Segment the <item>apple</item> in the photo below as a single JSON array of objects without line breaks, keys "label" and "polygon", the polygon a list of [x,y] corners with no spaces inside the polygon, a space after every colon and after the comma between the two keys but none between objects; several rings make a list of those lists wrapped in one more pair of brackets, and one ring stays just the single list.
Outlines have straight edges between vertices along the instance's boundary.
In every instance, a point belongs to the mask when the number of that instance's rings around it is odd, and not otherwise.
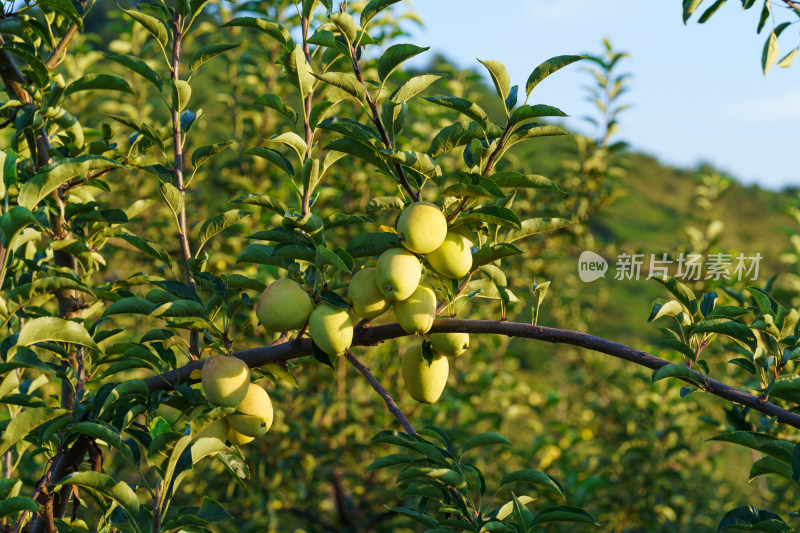
[{"label": "apple", "polygon": [[442,244],[435,250],[427,255],[427,260],[436,272],[448,278],[457,279],[469,273],[472,267],[472,256],[471,249],[472,245],[469,240],[457,233],[452,232],[448,232],[446,237]]},{"label": "apple", "polygon": [[385,298],[379,289],[376,282],[376,269],[372,268],[366,268],[357,272],[353,277],[349,285],[347,295],[352,304],[355,314],[363,318],[375,318],[381,315],[391,307],[391,302]]},{"label": "apple", "polygon": [[230,415],[225,419],[232,429],[241,434],[248,437],[258,437],[264,434],[268,431],[272,424],[274,416],[273,407],[269,396],[265,389],[256,383],[250,383],[246,396],[235,408],[243,414]]},{"label": "apple", "polygon": [[435,319],[437,303],[436,297],[432,288],[426,284],[421,283],[408,299],[394,303],[395,312],[398,322],[405,332],[420,335],[428,332],[431,328]]},{"label": "apple", "polygon": [[430,339],[433,351],[438,354],[448,357],[456,357],[464,353],[469,347],[470,338],[468,333],[463,333],[453,332],[451,333],[435,333],[430,335]]},{"label": "apple", "polygon": [[445,238],[447,231],[447,221],[441,210],[435,205],[429,202],[415,202],[406,207],[398,218],[396,228],[401,244],[410,251],[421,254],[426,254],[434,251],[441,245]]},{"label": "apple", "polygon": [[376,269],[376,282],[379,290],[389,301],[401,301],[409,297],[418,286],[422,275],[422,267],[418,258],[412,253],[402,248],[391,248],[383,253],[378,259]]},{"label": "apple", "polygon": [[402,359],[401,370],[404,383],[411,397],[419,402],[431,404],[437,402],[445,387],[449,371],[449,366],[447,357],[434,354],[432,363],[429,367],[422,356],[422,345],[414,345],[407,349]]},{"label": "apple", "polygon": [[210,403],[226,407],[235,407],[243,400],[248,391],[250,376],[249,368],[245,362],[237,358],[215,354],[208,358],[203,365],[201,373],[201,381],[203,392]]},{"label": "apple", "polygon": [[256,317],[267,330],[275,332],[282,332],[294,330],[305,324],[314,308],[312,299],[302,288],[299,284],[290,279],[281,279],[273,282],[262,292],[256,305]]},{"label": "apple", "polygon": [[350,348],[353,336],[353,323],[347,311],[323,302],[312,312],[308,322],[310,335],[315,344],[327,354],[333,356],[341,356]]}]

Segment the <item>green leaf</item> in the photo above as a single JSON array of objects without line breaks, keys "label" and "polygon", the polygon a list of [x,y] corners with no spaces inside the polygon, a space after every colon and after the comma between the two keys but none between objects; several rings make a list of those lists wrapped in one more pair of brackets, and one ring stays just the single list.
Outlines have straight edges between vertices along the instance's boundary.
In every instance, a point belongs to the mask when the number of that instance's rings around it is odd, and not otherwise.
[{"label": "green leaf", "polygon": [[139,502],[135,492],[131,488],[128,484],[123,481],[116,482],[111,476],[99,472],[84,471],[72,473],[68,475],[57,483],[59,485],[75,485],[95,492],[113,500],[122,507],[134,524],[139,511]]},{"label": "green leaf", "polygon": [[547,77],[563,67],[585,58],[585,56],[571,55],[564,55],[551,58],[545,61],[536,67],[530,75],[526,83],[526,95],[529,96],[535,87],[537,85]]},{"label": "green leaf", "polygon": [[749,448],[770,456],[788,465],[792,465],[793,453],[795,448],[794,444],[765,433],[752,432],[748,431],[734,431],[721,434],[714,437],[708,440],[713,440],[734,443]]},{"label": "green leaf", "polygon": [[339,213],[328,216],[322,220],[326,230],[342,226],[356,224],[368,223],[372,224],[375,221],[366,216],[358,215],[351,215]]},{"label": "green leaf", "polygon": [[370,148],[363,144],[350,138],[343,137],[330,142],[325,146],[325,150],[337,151],[354,156],[374,165],[380,170],[388,175],[392,175],[388,168],[387,162],[383,158],[379,157],[378,150]]},{"label": "green leaf", "polygon": [[438,523],[436,519],[427,514],[412,508],[406,507],[387,507],[388,509],[404,515],[417,521],[429,528],[435,527]]},{"label": "green leaf", "polygon": [[279,60],[285,69],[289,80],[293,85],[299,89],[302,97],[304,98],[312,92],[315,82],[314,74],[305,56],[301,46],[299,44],[290,51],[280,57]]},{"label": "green leaf", "polygon": [[33,500],[27,497],[21,496],[15,496],[11,497],[7,497],[0,501],[0,518],[4,518],[22,511],[28,511],[34,513],[38,513],[40,510],[39,505]]},{"label": "green leaf", "polygon": [[288,270],[291,264],[296,264],[293,260],[275,255],[273,247],[255,243],[247,245],[237,257],[237,263],[247,262],[252,263],[256,263],[280,267]]},{"label": "green leaf", "polygon": [[477,123],[472,121],[460,121],[446,127],[439,131],[432,141],[427,153],[432,157],[437,157],[459,146],[465,145],[474,139],[497,138],[502,135],[502,129],[496,126],[490,125],[486,130]]},{"label": "green leaf", "polygon": [[113,236],[124,240],[141,251],[145,252],[152,257],[158,259],[170,268],[172,267],[172,263],[170,255],[163,247],[158,244],[134,235],[120,233]]},{"label": "green leaf", "polygon": [[470,449],[483,446],[503,444],[511,446],[512,442],[502,435],[494,432],[487,432],[472,436],[466,441],[462,447],[462,453]]},{"label": "green leaf", "polygon": [[133,456],[129,448],[123,441],[119,433],[115,427],[101,422],[84,421],[71,426],[70,431],[80,434],[86,435],[103,441],[111,447],[115,448],[121,452],[131,461],[134,461]]},{"label": "green leaf", "polygon": [[294,42],[286,28],[275,20],[268,17],[254,18],[256,17],[239,17],[231,20],[220,27],[229,27],[236,26],[247,27],[260,30],[274,39],[284,47],[287,51],[291,52],[296,49]]},{"label": "green leaf", "polygon": [[132,118],[119,115],[115,115],[105,114],[110,118],[127,126],[139,133],[161,149],[162,151],[165,149],[160,134],[151,126],[145,123]]},{"label": "green leaf", "polygon": [[225,141],[209,145],[202,146],[194,150],[191,157],[192,167],[195,169],[205,162],[205,161],[224,150],[234,142],[232,141]]},{"label": "green leaf", "polygon": [[390,248],[397,246],[399,242],[397,234],[389,232],[375,232],[371,233],[363,233],[354,238],[347,244],[346,249],[347,252],[352,258],[377,256]]},{"label": "green leaf", "polygon": [[660,283],[682,303],[689,311],[692,316],[698,312],[698,306],[696,298],[693,292],[683,284],[675,279],[667,276],[662,276],[655,275],[651,279]]},{"label": "green leaf", "polygon": [[701,16],[698,20],[699,24],[705,23],[727,0],[717,0],[712,6],[705,10]]},{"label": "green leaf", "polygon": [[85,155],[74,158],[63,159],[43,168],[41,172],[22,185],[19,191],[18,204],[32,210],[45,198],[57,189],[75,177],[84,176],[93,170],[122,167],[120,163],[103,157],[92,155]]},{"label": "green leaf", "polygon": [[393,153],[383,150],[379,152],[385,157],[404,166],[415,170],[426,175],[431,175],[436,173],[437,164],[429,155],[413,151],[406,151]]},{"label": "green leaf", "polygon": [[43,424],[69,412],[65,409],[46,407],[29,407],[24,409],[11,419],[0,437],[0,455],[4,454],[9,448],[17,443]]},{"label": "green leaf", "polygon": [[378,61],[378,75],[380,80],[383,81],[403,62],[417,55],[430,49],[430,47],[419,47],[412,44],[399,43],[391,46],[382,54]]},{"label": "green leaf", "polygon": [[765,77],[776,61],[778,56],[778,45],[777,40],[782,31],[788,27],[790,23],[789,22],[785,22],[778,25],[770,34],[765,43],[762,55],[762,67]]},{"label": "green leaf", "polygon": [[[510,500],[498,509],[496,516],[497,520],[503,520],[511,514],[513,510],[514,504],[514,500]],[[523,495],[515,498],[524,506],[534,501],[537,499],[529,496]]]},{"label": "green leaf", "polygon": [[756,340],[748,325],[725,318],[709,318],[702,321],[692,328],[692,334],[701,333],[714,333],[723,334],[735,340],[740,341],[746,345],[754,347]]},{"label": "green leaf", "polygon": [[192,91],[189,82],[182,80],[173,80],[172,89],[172,106],[180,112],[184,109],[190,100]]},{"label": "green leaf", "polygon": [[514,110],[511,115],[510,120],[513,124],[515,124],[529,119],[541,117],[566,117],[567,115],[559,109],[551,106],[539,104],[531,106],[526,104]]},{"label": "green leaf", "polygon": [[511,244],[503,243],[486,245],[474,253],[473,254],[473,261],[472,265],[473,269],[493,262],[499,259],[523,253],[522,250]]},{"label": "green leaf", "polygon": [[13,206],[5,213],[0,218],[0,228],[3,247],[9,248],[15,237],[28,226],[33,225],[38,225],[38,223],[29,209],[22,206]]},{"label": "green leaf", "polygon": [[482,125],[486,125],[488,121],[487,113],[477,104],[469,100],[462,98],[450,95],[446,96],[425,97],[424,99],[428,101],[457,111],[463,114]]},{"label": "green leaf", "polygon": [[512,229],[506,234],[505,242],[509,243],[531,235],[545,231],[562,228],[570,225],[574,222],[565,219],[557,218],[539,218],[537,219],[528,219],[521,222],[519,229]]},{"label": "green leaf", "polygon": [[104,311],[103,316],[108,316],[118,314],[134,314],[149,315],[154,303],[144,298],[132,296],[120,299],[113,303]]},{"label": "green leaf", "polygon": [[788,480],[792,480],[793,473],[793,469],[784,463],[772,457],[766,456],[756,461],[752,466],[750,470],[749,477],[750,481],[759,476],[767,474],[776,474],[781,476]]},{"label": "green leaf", "polygon": [[244,203],[250,205],[255,205],[267,208],[282,216],[286,215],[289,211],[289,208],[281,201],[268,195],[261,194],[250,193],[233,200],[233,203]]},{"label": "green leaf", "polygon": [[599,527],[601,524],[595,520],[585,511],[579,508],[563,506],[558,506],[543,510],[534,517],[531,526],[535,526],[546,523],[559,522],[566,522],[585,523],[592,524]]},{"label": "green leaf", "polygon": [[762,66],[763,74],[766,76],[778,57],[778,50],[777,37],[774,31],[772,31],[765,43],[762,54]]},{"label": "green leaf", "polygon": [[130,94],[135,94],[129,85],[127,81],[117,76],[106,74],[88,74],[69,84],[63,94],[67,96],[79,91],[96,90],[109,90],[122,92]]},{"label": "green leaf", "polygon": [[335,86],[361,101],[365,101],[366,93],[364,86],[356,77],[352,72],[324,72],[319,74],[313,73],[313,76],[326,83]]},{"label": "green leaf", "polygon": [[348,267],[344,260],[335,253],[329,250],[324,245],[318,245],[316,249],[316,258],[315,262],[319,265],[324,264],[329,264],[338,269],[345,272],[350,272],[352,268],[348,268]]},{"label": "green leaf", "polygon": [[177,219],[184,204],[184,199],[179,190],[172,183],[166,182],[162,182],[159,187],[159,191],[162,197],[176,218]]},{"label": "green leaf", "polygon": [[272,145],[283,145],[292,148],[298,156],[299,160],[302,161],[308,148],[303,138],[296,133],[292,132],[285,132],[285,133],[275,136],[265,141],[265,144]]},{"label": "green leaf", "polygon": [[215,216],[205,221],[200,228],[199,239],[200,243],[195,256],[199,258],[199,253],[205,245],[209,239],[221,232],[237,223],[253,213],[245,210],[230,210],[226,212]]},{"label": "green leaf", "polygon": [[255,99],[254,104],[268,107],[277,111],[285,116],[290,120],[292,124],[296,124],[298,119],[298,115],[296,111],[290,107],[286,106],[278,95],[272,94],[264,94]]},{"label": "green leaf", "polygon": [[653,382],[670,377],[673,377],[686,380],[698,386],[702,386],[694,372],[690,370],[687,366],[680,364],[668,364],[654,371],[651,378]]},{"label": "green leaf", "polygon": [[37,4],[41,7],[47,7],[65,16],[69,21],[77,26],[81,31],[84,28],[83,19],[76,9],[74,4],[69,0],[38,0]]},{"label": "green leaf", "polygon": [[377,459],[370,464],[366,469],[364,473],[367,473],[376,470],[393,466],[401,465],[405,465],[417,459],[416,457],[403,454],[392,454],[387,456]]},{"label": "green leaf", "polygon": [[197,70],[202,64],[216,56],[223,53],[238,47],[240,44],[230,43],[222,43],[218,44],[212,44],[201,47],[192,57],[190,63],[190,70],[193,71]]},{"label": "green leaf", "polygon": [[257,156],[267,160],[276,166],[285,173],[286,173],[289,178],[294,178],[294,169],[290,162],[284,155],[277,151],[269,148],[259,147],[247,148],[242,153],[244,154]]},{"label": "green leaf", "polygon": [[519,127],[510,134],[504,146],[507,148],[525,140],[538,137],[547,136],[567,135],[566,131],[559,127],[537,122],[530,122]]},{"label": "green leaf", "polygon": [[513,483],[524,483],[538,486],[555,493],[565,499],[564,493],[559,485],[551,477],[544,473],[533,469],[523,469],[508,474],[501,479],[500,485],[503,486]]},{"label": "green leaf", "polygon": [[149,316],[156,317],[204,317],[206,313],[203,305],[195,300],[187,299],[180,299],[168,302],[156,306],[150,311]]},{"label": "green leaf", "polygon": [[502,171],[489,176],[489,179],[495,183],[498,187],[505,188],[524,188],[546,190],[566,194],[552,181],[544,176],[531,174],[525,175],[518,172],[508,171]]},{"label": "green leaf", "polygon": [[467,214],[458,218],[453,225],[453,227],[478,221],[513,228],[519,230],[522,228],[520,219],[514,212],[507,208],[498,206],[485,206],[473,210]]},{"label": "green leaf", "polygon": [[408,101],[418,94],[423,91],[433,83],[443,77],[443,75],[427,74],[416,76],[411,78],[402,85],[391,95],[390,100],[395,103],[406,102]]},{"label": "green leaf", "polygon": [[363,9],[360,16],[360,24],[363,28],[380,12],[400,0],[371,0]]},{"label": "green leaf", "polygon": [[168,35],[166,27],[158,19],[135,10],[128,10],[120,8],[122,11],[139,23],[150,33],[157,39],[163,48],[166,48],[168,43]]},{"label": "green leaf", "polygon": [[795,531],[795,529],[786,524],[779,516],[769,511],[761,510],[753,506],[747,506],[734,509],[725,514],[718,526],[717,533],[728,530],[737,531],[758,531],[764,533],[790,533]]},{"label": "green leaf", "polygon": [[144,61],[137,57],[130,55],[107,54],[105,57],[114,61],[124,66],[130,70],[140,75],[150,82],[161,91],[163,86],[163,82],[157,72],[147,65]]},{"label": "green leaf", "polygon": [[787,68],[791,66],[798,53],[798,50],[800,50],[800,47],[796,47],[791,51],[787,54],[777,63],[780,68]]},{"label": "green leaf", "polygon": [[504,107],[506,107],[505,100],[509,96],[510,88],[510,79],[505,66],[501,62],[493,60],[483,60],[477,59],[489,72],[498,95],[504,102]]},{"label": "green leaf", "polygon": [[101,351],[82,324],[57,317],[39,317],[26,322],[19,334],[17,344],[21,346],[28,346],[42,342],[51,341],[78,344],[95,350]]},{"label": "green leaf", "polygon": [[353,120],[336,117],[329,117],[318,124],[316,127],[336,132],[360,143],[367,147],[371,150],[375,150],[383,145],[378,133],[375,129],[362,124]]},{"label": "green leaf", "polygon": [[771,397],[779,398],[796,404],[800,404],[800,377],[791,377],[777,380],[771,383],[768,387],[766,392]]},{"label": "green leaf", "polygon": [[702,1],[703,0],[683,0],[683,21],[685,25],[693,13]]}]

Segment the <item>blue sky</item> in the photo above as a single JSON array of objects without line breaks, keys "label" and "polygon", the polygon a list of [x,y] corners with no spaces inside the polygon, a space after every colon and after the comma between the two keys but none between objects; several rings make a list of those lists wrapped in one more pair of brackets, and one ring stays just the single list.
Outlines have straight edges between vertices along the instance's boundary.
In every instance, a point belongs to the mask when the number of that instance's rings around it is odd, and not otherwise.
[{"label": "blue sky", "polygon": [[[742,11],[739,2],[728,2],[705,24],[682,24],[680,0],[498,0],[491,2],[473,0],[414,0],[411,5],[424,21],[426,27],[413,29],[416,43],[433,48],[414,63],[422,67],[430,53],[440,52],[462,67],[482,68],[475,58],[500,60],[507,66],[513,83],[523,86],[534,66],[554,55],[602,52],[602,39],[608,36],[615,48],[632,54],[623,69],[632,73],[631,88],[624,101],[633,107],[621,116],[620,138],[630,142],[633,148],[654,155],[667,164],[690,168],[705,160],[743,182],[775,189],[788,185],[800,185],[797,157],[800,147],[800,60],[788,69],[773,68],[765,78],[761,72],[760,59],[764,41],[772,23],[760,35],[756,35],[757,10]],[[578,117],[592,111],[580,88],[588,80],[574,64],[537,85],[532,102],[554,105],[568,113],[567,126],[585,131],[588,125]],[[791,28],[781,36],[779,58],[798,44],[797,31]]]}]

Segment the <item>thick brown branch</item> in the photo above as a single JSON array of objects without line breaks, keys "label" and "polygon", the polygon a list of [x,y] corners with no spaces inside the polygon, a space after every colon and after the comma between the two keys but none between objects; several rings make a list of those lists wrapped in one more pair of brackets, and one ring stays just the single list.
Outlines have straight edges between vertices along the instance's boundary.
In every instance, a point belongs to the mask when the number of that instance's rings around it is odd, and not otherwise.
[{"label": "thick brown branch", "polygon": [[345,356],[364,377],[373,388],[383,399],[392,415],[397,419],[406,432],[413,435],[417,434],[405,415],[397,405],[390,393],[386,390],[371,372],[349,349]]},{"label": "thick brown branch", "polygon": [[[655,370],[674,363],[640,350],[585,333],[515,322],[448,318],[434,322],[431,333],[462,332],[477,334],[496,334],[538,340],[552,343],[573,345],[609,355]],[[785,424],[800,429],[800,416],[754,395],[739,390],[690,369],[695,380],[703,384],[705,391],[726,400],[743,405],[770,416]],[[277,363],[309,355],[312,351],[310,338],[297,343],[290,341],[275,346],[254,348],[233,353],[252,367],[256,367],[271,363]],[[397,323],[364,328],[354,331],[353,346],[372,346],[388,340],[409,335]],[[180,383],[196,383],[200,378],[191,378],[191,372],[202,367],[202,362],[190,362],[178,369],[147,379],[146,382],[151,391],[169,389]]]}]

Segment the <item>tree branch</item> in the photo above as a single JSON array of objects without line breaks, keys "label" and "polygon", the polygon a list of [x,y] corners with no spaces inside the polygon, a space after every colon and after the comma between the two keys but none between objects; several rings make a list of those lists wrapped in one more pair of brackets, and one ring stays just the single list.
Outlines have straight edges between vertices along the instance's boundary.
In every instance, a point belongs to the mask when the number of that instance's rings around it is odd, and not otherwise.
[{"label": "tree branch", "polygon": [[406,417],[402,410],[398,407],[390,393],[386,390],[365,365],[349,350],[344,355],[364,377],[366,380],[383,399],[392,415],[396,418],[407,433],[416,435],[417,433]]},{"label": "tree branch", "polygon": [[[458,332],[480,334],[496,334],[538,340],[552,343],[573,345],[609,355],[655,370],[674,363],[637,349],[585,333],[515,322],[448,318],[435,321],[430,333]],[[794,413],[754,395],[742,391],[689,369],[695,380],[703,385],[704,391],[729,401],[746,406],[770,416],[787,425],[800,429],[800,414]],[[299,342],[291,341],[272,346],[248,349],[232,354],[244,361],[252,368],[271,363],[278,363],[312,354],[311,340],[307,338]],[[373,346],[390,339],[409,336],[397,323],[372,327],[363,327],[354,331],[353,346]],[[169,389],[180,383],[196,383],[200,379],[193,379],[190,375],[193,370],[201,369],[203,363],[196,360],[177,369],[147,379],[146,383],[151,391]],[[688,379],[683,379],[688,383],[696,384]]]}]

